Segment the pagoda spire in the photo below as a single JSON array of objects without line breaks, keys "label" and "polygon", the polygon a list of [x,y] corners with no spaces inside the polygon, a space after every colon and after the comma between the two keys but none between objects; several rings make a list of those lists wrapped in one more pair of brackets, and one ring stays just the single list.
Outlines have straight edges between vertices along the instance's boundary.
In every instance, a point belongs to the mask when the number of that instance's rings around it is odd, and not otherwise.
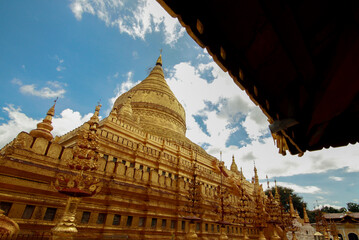
[{"label": "pagoda spire", "polygon": [[57,99],[54,102],[53,106],[49,109],[46,116],[43,120],[43,121],[37,124],[37,128],[32,130],[31,129],[30,135],[37,138],[39,137],[44,138],[49,141],[50,141],[53,139],[53,135],[51,133],[52,129],[53,131],[52,120],[53,115],[54,117],[55,111],[55,107]]},{"label": "pagoda spire", "polygon": [[[121,116],[118,112],[126,110],[121,108],[129,101],[128,97],[131,96],[130,103],[132,110],[132,120],[144,131],[150,134],[165,138],[177,138],[186,139],[186,123],[185,110],[176,97],[166,82],[162,66],[162,55],[159,55],[151,71],[146,78],[128,91],[119,96],[116,100],[113,107],[117,109],[117,117]],[[127,108],[125,116],[130,116],[130,108]]]},{"label": "pagoda spire", "polygon": [[234,154],[233,156],[232,154],[232,163],[230,169],[232,172],[238,173],[238,168],[235,162]]},{"label": "pagoda spire", "polygon": [[254,176],[252,180],[254,185],[254,190],[255,194],[259,194],[258,195],[260,194],[259,178],[258,179],[257,169],[254,163]]},{"label": "pagoda spire", "polygon": [[309,218],[307,214],[306,208],[304,204],[303,205],[303,215],[304,223],[310,223]]},{"label": "pagoda spire", "polygon": [[164,77],[164,74],[162,66],[162,54],[160,54],[157,60],[155,65],[146,79],[142,80],[145,82],[149,81],[152,84],[157,84],[161,85],[161,89],[169,93],[174,96],[171,90],[170,90]]},{"label": "pagoda spire", "polygon": [[254,179],[254,183],[257,185],[259,185],[259,180],[257,172],[257,169],[254,163],[254,172],[255,174]]},{"label": "pagoda spire", "polygon": [[290,215],[293,219],[296,215],[293,204],[291,195],[289,195],[289,199],[290,209]]},{"label": "pagoda spire", "polygon": [[162,66],[162,49],[160,55],[158,58],[156,62],[156,65],[158,65]]}]

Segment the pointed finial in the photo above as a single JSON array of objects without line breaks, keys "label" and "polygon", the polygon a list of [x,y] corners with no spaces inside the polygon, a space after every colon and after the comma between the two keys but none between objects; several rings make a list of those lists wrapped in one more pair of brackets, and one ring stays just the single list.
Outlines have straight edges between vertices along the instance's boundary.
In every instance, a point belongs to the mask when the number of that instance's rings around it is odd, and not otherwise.
[{"label": "pointed finial", "polygon": [[156,65],[158,65],[162,66],[162,50],[161,48],[160,55],[157,60],[156,63]]},{"label": "pointed finial", "polygon": [[267,187],[269,190],[269,184],[268,175],[266,175],[267,183]]},{"label": "pointed finial", "polygon": [[222,161],[222,151],[220,151],[220,161]]},{"label": "pointed finial", "polygon": [[[54,101],[54,103],[52,107],[48,110],[47,115],[48,116],[52,116],[53,117],[55,113],[55,109],[56,103],[58,99],[58,96]],[[50,122],[52,119],[51,117]]]},{"label": "pointed finial", "polygon": [[51,132],[53,130],[52,121],[52,117],[54,116],[55,112],[55,106],[58,99],[58,97],[54,102],[53,106],[49,109],[46,116],[43,120],[43,121],[37,124],[37,128],[32,130],[30,133],[31,136],[36,137],[40,137],[44,138],[49,141],[53,139]]}]

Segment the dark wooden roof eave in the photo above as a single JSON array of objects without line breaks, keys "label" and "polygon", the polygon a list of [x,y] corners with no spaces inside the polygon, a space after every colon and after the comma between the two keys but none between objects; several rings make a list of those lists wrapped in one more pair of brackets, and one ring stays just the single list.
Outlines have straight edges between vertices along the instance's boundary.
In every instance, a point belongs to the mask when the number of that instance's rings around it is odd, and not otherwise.
[{"label": "dark wooden roof eave", "polygon": [[[290,4],[280,1],[260,1],[240,2],[211,0],[207,1],[187,1],[157,0],[172,17],[176,17],[189,34],[201,47],[206,48],[215,61],[223,70],[228,72],[238,86],[247,93],[253,102],[259,106],[272,124],[271,131],[280,143],[280,147],[286,146],[291,154],[302,154],[306,151],[318,150],[327,147],[342,146],[359,141],[359,129],[348,125],[359,119],[358,101],[359,81],[354,82],[359,75],[357,67],[359,52],[359,31],[355,30],[358,25],[358,4],[351,2],[348,6],[340,5],[323,7],[324,2],[320,1],[314,3],[306,1],[302,4]],[[332,17],[333,10],[339,17]],[[343,81],[346,86],[340,86]],[[343,17],[344,13],[350,17]],[[351,134],[346,133],[351,129]]]}]

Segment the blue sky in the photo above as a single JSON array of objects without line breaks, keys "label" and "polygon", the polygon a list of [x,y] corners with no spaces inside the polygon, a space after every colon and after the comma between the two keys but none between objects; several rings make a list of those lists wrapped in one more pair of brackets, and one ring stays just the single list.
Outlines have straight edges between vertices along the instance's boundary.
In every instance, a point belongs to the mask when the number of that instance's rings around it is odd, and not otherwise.
[{"label": "blue sky", "polygon": [[188,35],[175,18],[169,16],[155,0],[112,0],[24,1],[0,1],[0,148],[12,140],[20,131],[33,129],[44,116],[54,99],[59,98],[53,123],[53,135],[61,135],[80,125],[89,118],[99,100],[102,104],[101,116],[106,118],[116,97],[128,90],[147,76],[149,67],[153,67],[161,49],[167,82],[186,110],[187,137],[203,147],[212,155],[219,158],[219,152],[223,151],[223,159],[229,168],[233,154],[238,166],[242,166],[245,175],[249,180],[253,175],[254,160],[264,184],[266,174],[272,182],[276,178],[279,185],[291,187],[308,202],[308,207],[313,208],[314,204],[343,207],[348,202],[359,202],[359,167],[357,163],[359,154],[358,145],[307,153],[303,157],[279,155],[268,130],[268,123],[258,107],[253,104],[245,93],[235,86],[231,78],[216,65],[205,49],[200,48]]}]

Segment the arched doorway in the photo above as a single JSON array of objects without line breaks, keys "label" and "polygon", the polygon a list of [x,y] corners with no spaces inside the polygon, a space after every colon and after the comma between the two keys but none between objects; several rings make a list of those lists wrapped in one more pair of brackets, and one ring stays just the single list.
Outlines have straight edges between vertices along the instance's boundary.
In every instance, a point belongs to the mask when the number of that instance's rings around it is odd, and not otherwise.
[{"label": "arched doorway", "polygon": [[348,236],[349,240],[359,240],[357,235],[354,233],[349,233]]},{"label": "arched doorway", "polygon": [[339,240],[343,240],[343,238],[342,234],[338,234],[338,236]]}]

